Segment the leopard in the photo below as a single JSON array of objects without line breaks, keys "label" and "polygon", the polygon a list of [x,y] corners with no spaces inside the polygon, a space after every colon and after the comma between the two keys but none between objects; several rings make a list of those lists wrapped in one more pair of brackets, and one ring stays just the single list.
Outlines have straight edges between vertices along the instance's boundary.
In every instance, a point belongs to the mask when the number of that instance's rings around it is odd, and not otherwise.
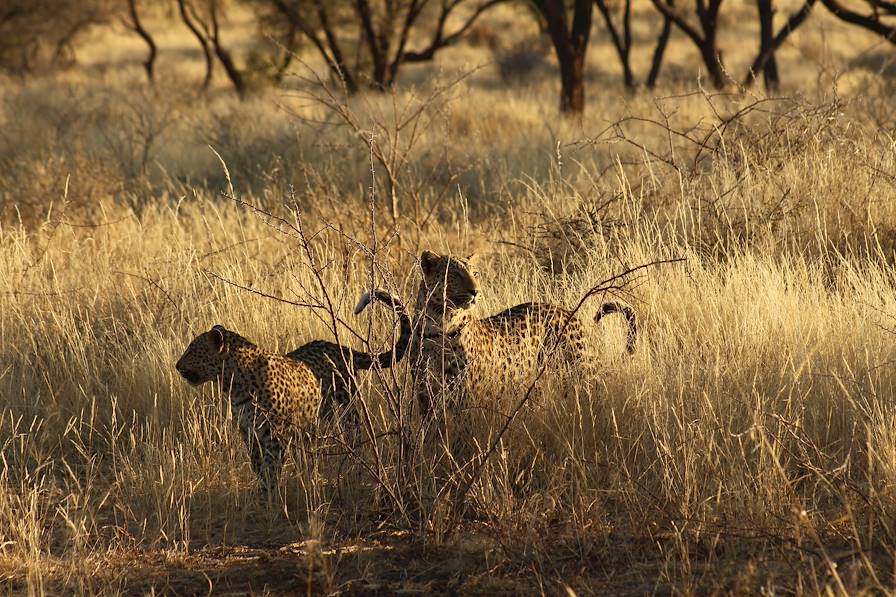
[{"label": "leopard", "polygon": [[[548,303],[530,302],[517,305],[485,318],[476,318],[471,310],[481,293],[480,275],[474,256],[464,258],[425,250],[420,257],[421,278],[414,312],[414,332],[410,345],[410,365],[415,382],[417,402],[424,420],[430,420],[437,407],[446,408],[445,397],[455,396],[454,406],[459,409],[469,397],[501,393],[530,382],[548,357],[561,359],[571,364],[586,363],[584,325],[573,311]],[[626,353],[635,353],[638,329],[637,315],[631,306],[621,302],[602,302],[594,317],[596,323],[612,313],[620,313],[627,322]],[[440,404],[433,405],[433,397],[442,397]]]},{"label": "leopard", "polygon": [[218,324],[195,337],[175,365],[175,369],[189,385],[196,387],[214,379],[229,396],[230,408],[248,452],[251,466],[260,488],[271,495],[278,484],[285,457],[291,445],[308,436],[319,419],[332,417],[336,406],[351,408],[351,401],[358,391],[357,372],[375,367],[387,368],[400,361],[407,351],[411,336],[411,322],[407,311],[399,299],[379,289],[363,295],[356,313],[375,300],[390,306],[398,316],[400,327],[399,337],[390,350],[375,355],[325,340],[314,340],[286,354],[269,353],[236,332]]}]

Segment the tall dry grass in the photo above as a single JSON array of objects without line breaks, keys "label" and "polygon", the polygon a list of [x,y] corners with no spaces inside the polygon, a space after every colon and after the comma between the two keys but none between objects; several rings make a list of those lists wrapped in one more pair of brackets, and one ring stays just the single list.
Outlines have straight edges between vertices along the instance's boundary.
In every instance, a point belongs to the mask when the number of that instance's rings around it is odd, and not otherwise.
[{"label": "tall dry grass", "polygon": [[[183,93],[122,92],[127,76],[33,83],[4,92],[0,152],[3,201],[0,234],[0,479],[0,565],[8,590],[36,593],[164,590],[165,571],[217,546],[303,544],[295,561],[315,591],[353,590],[374,582],[388,557],[387,536],[411,542],[424,562],[415,580],[469,591],[736,592],[858,593],[892,590],[896,468],[894,424],[896,167],[885,78],[859,98],[826,86],[821,92],[778,99],[749,94],[711,95],[684,81],[668,88],[663,98],[596,94],[582,123],[560,123],[544,100],[548,85],[504,89],[479,70],[433,100],[426,86],[385,97],[361,97],[343,105],[357,131],[306,97],[321,91],[297,81],[294,91],[238,103],[222,95],[199,101]],[[332,334],[326,314],[263,297],[247,288],[297,302],[319,302],[325,288],[339,315],[376,349],[391,341],[389,315],[373,309],[373,321],[350,314],[359,293],[375,282],[411,301],[418,281],[415,257],[422,248],[481,253],[484,273],[481,316],[533,298],[572,307],[591,286],[632,265],[679,257],[687,259],[632,276],[622,297],[635,305],[643,321],[637,353],[625,357],[623,324],[609,319],[591,328],[592,366],[548,375],[502,437],[496,436],[525,389],[516,388],[466,420],[473,451],[495,447],[459,503],[450,498],[467,473],[440,441],[420,442],[404,453],[396,430],[417,431],[408,366],[363,376],[361,395],[374,437],[351,454],[330,444],[288,466],[281,506],[261,501],[224,397],[211,387],[189,389],[172,367],[192,336],[218,322],[279,353]],[[368,131],[388,151],[395,115],[420,107],[422,134],[406,152],[399,179],[400,238],[394,237],[383,170],[358,132]],[[222,155],[239,202],[226,197],[225,171],[208,144]],[[400,425],[390,407],[396,394],[410,414]],[[366,545],[370,556],[353,555],[350,545]],[[301,221],[310,253],[292,226]],[[378,244],[374,271],[365,249]],[[340,327],[342,341],[365,346]],[[581,315],[589,320],[597,304],[588,302]]]}]

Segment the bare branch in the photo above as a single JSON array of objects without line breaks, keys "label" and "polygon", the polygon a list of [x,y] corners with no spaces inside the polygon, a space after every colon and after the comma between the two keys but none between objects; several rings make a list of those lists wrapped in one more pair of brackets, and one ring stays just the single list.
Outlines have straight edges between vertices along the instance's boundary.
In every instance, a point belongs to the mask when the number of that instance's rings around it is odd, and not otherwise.
[{"label": "bare branch", "polygon": [[136,4],[136,0],[128,0],[128,9],[130,18],[130,22],[126,22],[126,25],[141,37],[148,47],[148,55],[144,63],[144,67],[150,84],[154,83],[154,67],[157,54],[157,47],[153,38],[143,25],[139,16]]},{"label": "bare branch", "polygon": [[797,29],[810,15],[816,0],[805,0],[800,9],[792,14],[771,41],[768,47],[762,50],[756,57],[743,81],[744,86],[750,85],[755,79],[757,73],[762,72],[768,62],[775,53],[783,44],[791,33]]},{"label": "bare branch", "polygon": [[857,25],[876,33],[891,43],[896,45],[896,28],[888,25],[882,22],[875,16],[866,16],[849,9],[845,7],[836,0],[821,0],[824,5],[832,13],[843,21]]},{"label": "bare branch", "polygon": [[452,33],[445,35],[444,30],[445,24],[450,13],[460,2],[454,2],[442,8],[433,37],[428,46],[422,50],[406,52],[403,56],[403,62],[421,62],[431,60],[439,49],[453,45],[465,34],[484,12],[491,8],[500,4],[509,2],[511,0],[489,0],[477,6],[463,24]]},{"label": "bare branch", "polygon": [[185,25],[192,33],[199,43],[202,49],[206,67],[205,75],[203,80],[202,89],[207,90],[210,84],[213,74],[214,61],[207,36],[202,33],[190,15],[187,7],[186,0],[177,0],[179,12],[182,20]]}]

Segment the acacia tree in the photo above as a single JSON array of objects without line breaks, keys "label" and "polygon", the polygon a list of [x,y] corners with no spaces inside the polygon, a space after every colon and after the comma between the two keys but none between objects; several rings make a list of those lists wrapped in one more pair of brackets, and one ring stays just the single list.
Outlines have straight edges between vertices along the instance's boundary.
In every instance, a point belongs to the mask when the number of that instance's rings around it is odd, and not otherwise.
[{"label": "acacia tree", "polygon": [[208,89],[213,75],[214,60],[208,39],[198,25],[192,5],[188,4],[186,0],[177,0],[179,13],[182,21],[197,40],[203,52],[206,67],[204,79],[202,85],[203,90]]},{"label": "acacia tree", "polygon": [[136,0],[127,0],[128,18],[123,20],[125,26],[135,32],[146,44],[148,48],[148,54],[144,64],[144,68],[148,80],[150,84],[154,84],[154,66],[158,51],[157,46],[153,38],[143,25],[138,12]]},{"label": "acacia tree", "polygon": [[585,89],[584,78],[585,62],[592,24],[593,0],[574,0],[571,13],[563,0],[533,0],[534,5],[545,22],[547,32],[550,37],[560,67],[561,87],[560,108],[561,112],[581,114],[584,110],[585,102]]},{"label": "acacia tree", "polygon": [[345,57],[342,46],[336,34],[337,27],[349,27],[350,23],[346,17],[346,2],[335,2],[327,3],[317,0],[250,0],[258,11],[260,20],[268,30],[281,31],[287,28],[293,31],[297,31],[314,46],[334,75],[342,81],[348,93],[353,94],[359,90],[355,72],[356,68],[351,67]]},{"label": "acacia tree", "polygon": [[695,13],[699,27],[692,24],[681,14],[677,11],[672,0],[651,0],[656,8],[691,40],[697,47],[715,88],[724,88],[726,81],[721,51],[718,47],[717,40],[719,11],[723,0],[695,0]]},{"label": "acacia tree", "polygon": [[889,0],[864,0],[864,4],[868,6],[871,12],[870,14],[863,14],[845,6],[838,0],[821,0],[822,4],[833,14],[840,19],[851,24],[856,25],[878,34],[892,44],[896,45],[896,26],[884,22],[884,17],[896,18],[896,2]]},{"label": "acacia tree", "polygon": [[222,7],[220,0],[207,0],[201,4],[202,10],[198,9],[188,0],[178,0],[179,12],[185,24],[199,41],[206,56],[206,76],[204,84],[204,89],[208,84],[211,78],[212,66],[211,53],[217,58],[239,97],[244,99],[248,91],[248,86],[245,73],[237,66],[229,50],[222,41],[220,30],[220,23]]},{"label": "acacia tree", "polygon": [[748,86],[754,82],[759,73],[763,73],[764,84],[768,90],[776,90],[780,82],[775,59],[775,53],[791,33],[797,29],[810,15],[816,0],[805,0],[800,8],[789,16],[786,22],[777,33],[773,35],[773,21],[774,11],[773,0],[757,0],[757,5],[760,21],[760,49],[743,81],[743,86]]},{"label": "acacia tree", "polygon": [[[638,84],[631,67],[630,58],[633,42],[631,30],[631,20],[632,0],[624,0],[622,7],[621,22],[617,25],[614,20],[610,4],[605,0],[593,0],[602,16],[620,61],[623,72],[624,85],[631,90]],[[671,32],[671,20],[664,16],[662,28],[655,45],[651,66],[645,82],[648,88],[654,87],[660,73],[665,51]],[[669,0],[670,4],[675,0]]]},{"label": "acacia tree", "polygon": [[0,70],[24,76],[37,69],[55,67],[73,62],[75,45],[78,39],[93,26],[108,23],[111,11],[103,0],[84,0],[77,2],[66,0],[1,0],[0,5]]},{"label": "acacia tree", "polygon": [[[367,0],[251,0],[262,13],[262,18],[270,22],[277,18],[283,19],[305,38],[324,59],[334,76],[342,80],[348,94],[358,91],[363,80],[375,89],[384,90],[395,84],[403,64],[432,60],[437,52],[456,43],[486,10],[507,0],[441,0],[437,3],[430,0],[417,0],[374,2]],[[428,40],[416,50],[407,48],[412,37]],[[452,28],[448,21],[458,16],[461,21]],[[347,58],[353,49],[356,58],[351,62]]]},{"label": "acacia tree", "polygon": [[630,54],[632,46],[631,25],[631,0],[624,0],[621,27],[617,28],[611,15],[611,11],[605,0],[593,0],[602,16],[619,58],[623,71],[623,77],[625,86],[630,89],[634,88],[636,83],[630,64]]}]

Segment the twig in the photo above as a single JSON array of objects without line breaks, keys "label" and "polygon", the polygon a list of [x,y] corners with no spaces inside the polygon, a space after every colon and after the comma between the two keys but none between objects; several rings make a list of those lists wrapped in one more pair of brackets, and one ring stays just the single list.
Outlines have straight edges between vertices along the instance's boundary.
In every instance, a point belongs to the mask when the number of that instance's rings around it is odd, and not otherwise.
[{"label": "twig", "polygon": [[[310,308],[316,310],[326,310],[328,307],[320,303],[314,303],[295,301],[271,294],[265,292],[248,286],[242,285],[226,278],[208,269],[202,268],[201,271],[207,275],[221,282],[234,287],[268,299],[298,307]],[[363,340],[365,339],[358,333],[346,322],[338,316],[334,315],[336,321],[350,332],[354,337]]]}]

